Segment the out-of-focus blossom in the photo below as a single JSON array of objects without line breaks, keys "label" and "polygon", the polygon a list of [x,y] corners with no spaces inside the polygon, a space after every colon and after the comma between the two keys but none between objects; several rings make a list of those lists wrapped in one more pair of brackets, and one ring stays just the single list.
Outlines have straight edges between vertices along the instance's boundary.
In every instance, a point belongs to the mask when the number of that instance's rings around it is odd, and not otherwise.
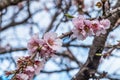
[{"label": "out-of-focus blossom", "polygon": [[22,73],[18,74],[17,73],[16,78],[18,80],[28,80],[29,78],[30,77],[26,74]]},{"label": "out-of-focus blossom", "polygon": [[59,50],[61,48],[62,44],[62,40],[58,38],[56,33],[51,32],[47,32],[44,36],[44,41],[46,42],[48,46],[54,50]]},{"label": "out-of-focus blossom", "polygon": [[103,4],[101,2],[97,2],[96,5],[98,8],[101,8]]},{"label": "out-of-focus blossom", "polygon": [[21,3],[17,3],[19,4],[17,5],[19,9],[23,8],[23,6],[24,6],[22,2],[19,2]]}]

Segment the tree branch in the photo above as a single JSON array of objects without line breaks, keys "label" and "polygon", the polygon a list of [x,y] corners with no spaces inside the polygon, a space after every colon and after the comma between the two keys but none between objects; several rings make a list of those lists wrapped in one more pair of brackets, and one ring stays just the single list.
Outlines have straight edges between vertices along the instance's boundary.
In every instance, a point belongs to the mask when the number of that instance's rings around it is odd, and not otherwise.
[{"label": "tree branch", "polygon": [[109,19],[111,21],[111,25],[110,29],[108,29],[106,34],[103,34],[99,36],[95,36],[94,41],[93,39],[93,44],[90,49],[88,58],[86,62],[76,75],[71,79],[74,80],[88,80],[93,77],[94,77],[94,73],[95,74],[99,64],[99,59],[100,61],[101,56],[97,56],[96,54],[97,50],[100,50],[101,54],[102,52],[104,48],[104,47],[107,37],[112,29],[112,28],[118,19],[119,17],[120,12],[116,13],[115,14],[110,16]]},{"label": "tree branch", "polygon": [[20,2],[25,1],[23,0],[0,0],[0,11],[1,11],[9,6],[14,5],[16,5]]}]

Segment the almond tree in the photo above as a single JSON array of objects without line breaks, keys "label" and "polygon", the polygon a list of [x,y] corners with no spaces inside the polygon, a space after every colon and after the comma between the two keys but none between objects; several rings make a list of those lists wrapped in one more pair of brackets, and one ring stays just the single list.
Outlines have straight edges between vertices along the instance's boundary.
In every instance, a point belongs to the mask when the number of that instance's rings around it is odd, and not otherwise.
[{"label": "almond tree", "polygon": [[[115,80],[120,80],[119,68],[120,68],[117,61],[120,57],[119,58],[120,37],[119,33],[120,15],[120,1],[116,0],[112,1],[113,0],[0,0],[0,57],[1,65],[0,69],[2,73],[1,74],[2,76],[4,72],[6,77],[11,80],[34,80],[39,74],[41,78],[38,77],[38,80],[43,78],[43,74],[46,74],[46,79],[49,80],[47,74],[57,73],[61,78],[60,80],[87,80],[92,79],[98,80],[102,79]],[[67,78],[62,79],[61,72],[67,73],[67,75],[63,75]],[[59,80],[58,78],[51,78],[55,80]],[[53,69],[57,67],[59,69]],[[112,64],[110,67],[109,64]],[[114,59],[114,61],[110,61]],[[114,64],[115,66],[112,68]],[[105,66],[107,69],[105,70]],[[110,71],[111,69],[112,73]],[[53,76],[48,76],[51,77]]]}]

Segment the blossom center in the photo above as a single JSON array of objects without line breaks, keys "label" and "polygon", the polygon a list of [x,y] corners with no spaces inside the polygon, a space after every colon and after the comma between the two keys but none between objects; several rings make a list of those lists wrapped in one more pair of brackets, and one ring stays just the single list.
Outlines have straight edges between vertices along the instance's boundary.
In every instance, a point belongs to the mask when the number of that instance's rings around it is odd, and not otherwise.
[{"label": "blossom center", "polygon": [[98,27],[98,25],[94,23],[93,25],[92,23],[92,27],[95,29],[99,28]]},{"label": "blossom center", "polygon": [[54,40],[50,39],[49,38],[48,42],[51,46],[54,45]]},{"label": "blossom center", "polygon": [[89,32],[89,27],[86,25],[85,24],[84,30],[87,32]]},{"label": "blossom center", "polygon": [[82,32],[82,29],[79,29],[79,32]]}]

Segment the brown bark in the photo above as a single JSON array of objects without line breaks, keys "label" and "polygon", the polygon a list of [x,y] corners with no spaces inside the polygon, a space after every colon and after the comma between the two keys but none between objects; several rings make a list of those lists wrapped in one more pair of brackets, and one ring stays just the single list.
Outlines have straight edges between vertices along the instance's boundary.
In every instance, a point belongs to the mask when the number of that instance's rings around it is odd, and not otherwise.
[{"label": "brown bark", "polygon": [[0,0],[0,11],[8,7],[8,6],[15,5],[22,1],[25,1],[23,0]]},{"label": "brown bark", "polygon": [[[73,80],[89,80],[89,78],[94,77],[94,75],[99,65],[99,61],[101,57],[102,56],[96,56],[96,52],[97,50],[101,50],[101,53],[103,51],[104,47],[107,37],[112,30],[112,27],[114,27],[116,22],[120,17],[120,12],[115,13],[114,15],[112,15],[108,18],[111,22],[111,26],[110,29],[107,30],[107,33],[99,36],[95,36],[94,41],[93,39],[93,44],[90,49],[87,61],[86,62],[81,68],[77,74],[71,79]],[[120,6],[120,2],[119,0],[116,7],[119,7]]]}]

